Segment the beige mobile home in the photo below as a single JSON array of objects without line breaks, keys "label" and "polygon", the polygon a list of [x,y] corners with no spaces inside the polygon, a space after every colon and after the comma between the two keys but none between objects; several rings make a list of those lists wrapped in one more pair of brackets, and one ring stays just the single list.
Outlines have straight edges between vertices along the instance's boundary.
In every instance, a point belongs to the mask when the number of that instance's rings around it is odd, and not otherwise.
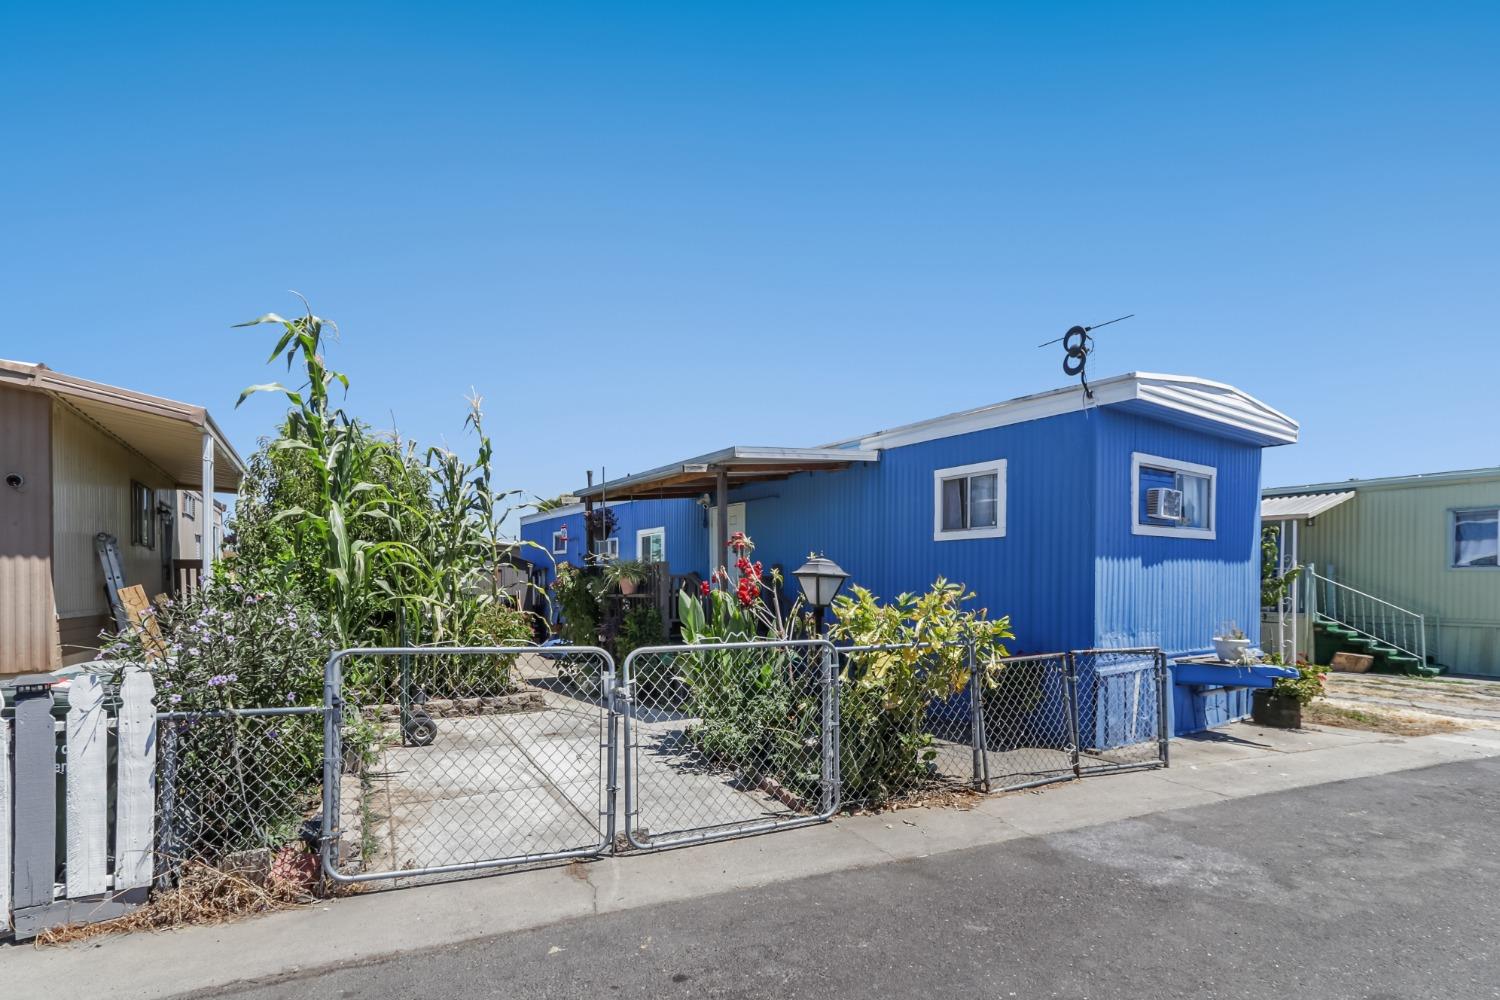
[{"label": "beige mobile home", "polygon": [[1331,620],[1335,632],[1352,631],[1360,644],[1395,649],[1393,660],[1421,659],[1454,672],[1500,676],[1500,468],[1481,469],[1268,489],[1263,493],[1262,520],[1296,526],[1297,562],[1305,566],[1301,586],[1304,608],[1316,619]]},{"label": "beige mobile home", "polygon": [[[175,551],[174,490],[234,493],[244,473],[244,465],[204,408],[64,375],[42,365],[0,360],[0,597],[0,674],[44,671],[92,657],[100,632],[115,623],[95,537],[114,536],[124,585],[142,585],[149,595],[177,592],[189,568]],[[209,546],[201,557],[210,563],[214,554]]]}]

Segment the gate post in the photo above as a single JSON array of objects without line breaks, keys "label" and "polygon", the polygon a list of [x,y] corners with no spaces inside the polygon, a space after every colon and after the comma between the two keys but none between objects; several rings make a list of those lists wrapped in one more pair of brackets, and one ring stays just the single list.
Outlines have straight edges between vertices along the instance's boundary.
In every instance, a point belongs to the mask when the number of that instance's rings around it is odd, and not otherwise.
[{"label": "gate post", "polygon": [[983,684],[980,678],[973,635],[967,634],[965,640],[965,652],[969,674],[969,690],[973,780],[975,788],[987,792],[991,789],[988,771],[987,742],[982,697]]},{"label": "gate post", "polygon": [[1070,650],[1065,656],[1065,698],[1069,731],[1071,766],[1075,777],[1081,777],[1081,764],[1080,709],[1078,693],[1078,681],[1076,655]]},{"label": "gate post", "polygon": [[822,810],[823,814],[830,816],[841,806],[840,769],[840,743],[839,739],[840,713],[836,663],[837,654],[832,644],[825,641],[822,646],[822,663],[821,668],[823,687],[821,714],[822,737],[820,741],[821,750]]},{"label": "gate post", "polygon": [[1164,651],[1157,649],[1155,657],[1155,670],[1158,700],[1158,728],[1159,758],[1163,767],[1169,767],[1170,720],[1169,715],[1169,675]]},{"label": "gate post", "polygon": [[605,828],[609,853],[615,853],[617,834],[617,808],[619,785],[618,763],[621,750],[618,738],[621,704],[627,712],[630,704],[630,691],[625,664],[620,666],[621,676],[616,678],[613,663],[606,661],[601,667],[606,698],[606,738],[604,751],[607,755],[606,768],[606,809]]},{"label": "gate post", "polygon": [[335,650],[325,664],[324,704],[323,810],[320,851],[324,872],[330,878],[335,878],[338,864],[339,801],[342,764],[341,730],[342,726],[342,707],[341,684],[343,650]]}]

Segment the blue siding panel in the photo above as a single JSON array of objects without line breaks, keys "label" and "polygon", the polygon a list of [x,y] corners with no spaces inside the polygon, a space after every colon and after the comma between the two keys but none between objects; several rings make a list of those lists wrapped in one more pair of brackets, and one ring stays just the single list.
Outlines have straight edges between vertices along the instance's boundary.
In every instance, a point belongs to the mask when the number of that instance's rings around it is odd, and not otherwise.
[{"label": "blue siding panel", "polygon": [[[1259,507],[1260,449],[1148,418],[1106,409],[1097,413],[1098,502],[1095,513],[1095,643],[1101,646],[1161,646],[1171,657],[1207,649],[1217,626],[1233,619],[1256,642],[1259,628]],[[1214,499],[1216,539],[1140,536],[1132,533],[1130,467],[1134,451],[1212,466],[1218,473]]]},{"label": "blue siding panel", "polygon": [[[672,573],[704,572],[707,562],[707,521],[705,512],[695,501],[684,499],[642,500],[610,505],[618,520],[617,534],[621,558],[632,559],[637,557],[637,530],[661,527],[665,530],[666,560]],[[571,514],[529,521],[521,526],[521,540],[538,543],[544,551],[529,547],[524,552],[526,559],[545,567],[549,584],[555,577],[555,565],[564,562],[577,566],[584,562],[584,523],[582,511]],[[568,545],[566,555],[551,556],[551,536],[564,524],[568,527]]]},{"label": "blue siding panel", "polygon": [[[746,501],[746,530],[758,546],[755,555],[768,567],[779,563],[789,575],[815,550],[838,562],[856,582],[884,598],[929,588],[939,576],[966,585],[992,617],[1011,615],[1017,651],[1049,652],[1087,643],[1092,634],[1092,544],[1090,517],[1093,477],[1090,417],[1070,414],[885,450],[877,463],[860,463],[838,472],[799,474],[783,481],[748,485],[734,490],[733,499]],[[935,470],[1002,458],[1007,460],[1006,535],[1002,538],[937,541],[933,539]]]}]

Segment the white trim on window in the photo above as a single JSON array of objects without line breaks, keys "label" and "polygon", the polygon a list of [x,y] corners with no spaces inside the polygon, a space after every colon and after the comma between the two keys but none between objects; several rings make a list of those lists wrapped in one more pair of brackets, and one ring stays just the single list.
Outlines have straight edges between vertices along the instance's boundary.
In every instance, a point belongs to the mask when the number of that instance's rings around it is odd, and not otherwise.
[{"label": "white trim on window", "polygon": [[552,532],[551,543],[551,553],[554,555],[563,555],[567,553],[567,533],[563,528]]},{"label": "white trim on window", "polygon": [[[963,466],[933,470],[933,541],[942,541],[1004,537],[1006,533],[1007,485],[1007,459],[997,459]],[[944,483],[953,480],[970,480],[988,475],[996,476],[995,525],[944,530]]]},{"label": "white trim on window", "polygon": [[[1211,540],[1216,538],[1217,518],[1217,471],[1214,467],[1137,452],[1132,454],[1131,471],[1131,503],[1129,512],[1132,534],[1138,535]],[[1203,477],[1208,480],[1207,528],[1150,524],[1142,524],[1139,512],[1141,508],[1140,482],[1142,468],[1148,468]]]},{"label": "white trim on window", "polygon": [[640,529],[636,531],[637,553],[637,560],[642,561],[647,561],[647,554],[645,548],[646,540],[653,536],[659,536],[659,562],[665,563],[667,559],[666,552],[666,534],[664,525],[652,528]]},{"label": "white trim on window", "polygon": [[609,561],[618,560],[620,549],[618,535],[613,535],[599,541],[595,554],[595,558],[602,561]]}]

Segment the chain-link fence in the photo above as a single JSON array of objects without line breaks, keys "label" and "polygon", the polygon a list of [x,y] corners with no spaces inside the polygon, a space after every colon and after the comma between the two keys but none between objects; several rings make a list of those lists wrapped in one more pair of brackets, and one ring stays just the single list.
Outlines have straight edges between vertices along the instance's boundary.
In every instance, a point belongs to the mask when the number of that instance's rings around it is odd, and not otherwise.
[{"label": "chain-link fence", "polygon": [[624,662],[624,686],[615,703],[624,723],[625,842],[642,849],[674,846],[769,830],[830,817],[838,806],[835,751],[837,701],[833,646],[820,640],[787,642],[755,642],[643,648],[633,651]]},{"label": "chain-link fence", "polygon": [[1001,791],[1032,787],[1077,776],[1077,709],[1068,654],[1059,653],[998,658],[984,664],[974,673],[981,729],[976,743],[980,785],[987,791]]},{"label": "chain-link fence", "polygon": [[1082,650],[1072,653],[1078,716],[1079,770],[1083,774],[1126,769],[1163,766],[1168,762],[1167,674],[1165,657],[1159,648]]},{"label": "chain-link fence", "polygon": [[979,767],[975,740],[979,731],[971,682],[973,656],[968,646],[912,643],[839,647],[839,747],[841,804],[870,808],[923,800],[939,793],[978,786]]},{"label": "chain-link fence", "polygon": [[170,884],[188,861],[259,877],[275,870],[289,879],[315,874],[309,861],[321,832],[319,817],[324,756],[324,712],[320,706],[158,713],[156,832],[158,885]]},{"label": "chain-link fence", "polygon": [[343,651],[328,663],[329,744],[323,806],[333,836],[325,850],[326,867],[337,882],[442,875],[517,864],[599,854],[608,848],[611,833],[609,700],[616,670],[609,654],[594,647],[417,648]]},{"label": "chain-link fence", "polygon": [[[1165,657],[1156,649],[1096,650],[978,660],[966,646],[891,645],[837,648],[822,640],[640,648],[619,672],[605,651],[580,646],[347,651],[329,665],[327,705],[158,713],[157,847],[159,884],[191,860],[229,869],[299,868],[323,835],[329,864],[340,881],[436,875],[603,853],[613,848],[674,846],[814,822],[848,806],[885,807],[969,789],[1004,791],[1113,770],[1165,765],[1167,756]],[[616,768],[623,768],[625,830],[615,837]]]}]

